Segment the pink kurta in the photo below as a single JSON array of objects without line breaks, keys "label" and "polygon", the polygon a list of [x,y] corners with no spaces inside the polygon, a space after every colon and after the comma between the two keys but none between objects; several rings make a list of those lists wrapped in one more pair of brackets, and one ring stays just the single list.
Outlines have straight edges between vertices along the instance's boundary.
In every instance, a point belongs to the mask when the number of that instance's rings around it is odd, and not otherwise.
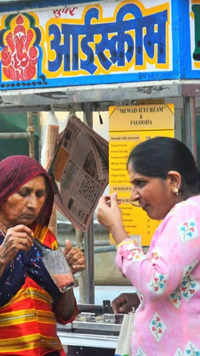
[{"label": "pink kurta", "polygon": [[116,262],[121,271],[131,282],[137,289],[141,303],[135,314],[135,324],[132,339],[132,356],[200,356],[200,196],[196,196],[177,204],[168,214],[158,227],[153,237],[148,253],[144,254],[142,248],[134,243],[131,239],[127,239],[119,245],[116,258]]}]

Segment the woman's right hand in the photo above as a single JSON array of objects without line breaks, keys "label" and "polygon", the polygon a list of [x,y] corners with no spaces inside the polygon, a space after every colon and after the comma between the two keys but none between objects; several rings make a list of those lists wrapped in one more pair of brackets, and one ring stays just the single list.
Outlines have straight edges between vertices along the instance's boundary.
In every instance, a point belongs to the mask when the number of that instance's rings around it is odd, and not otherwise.
[{"label": "woman's right hand", "polygon": [[33,243],[33,234],[32,230],[28,227],[24,225],[17,225],[8,229],[1,245],[0,246],[0,263],[3,264],[7,264],[12,261],[20,250],[27,251],[32,247]]},{"label": "woman's right hand", "polygon": [[139,306],[140,302],[138,295],[135,293],[122,293],[112,301],[112,308],[114,313],[127,313],[131,311],[133,307],[135,309]]}]

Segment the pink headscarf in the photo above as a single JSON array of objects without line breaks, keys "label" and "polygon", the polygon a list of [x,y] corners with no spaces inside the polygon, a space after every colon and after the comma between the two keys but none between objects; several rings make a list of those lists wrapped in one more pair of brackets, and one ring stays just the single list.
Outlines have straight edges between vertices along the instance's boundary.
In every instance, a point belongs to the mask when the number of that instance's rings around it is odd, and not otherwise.
[{"label": "pink headscarf", "polygon": [[45,177],[48,188],[47,193],[47,198],[36,222],[42,226],[48,226],[49,220],[52,212],[54,196],[53,188],[52,184],[51,179],[46,170],[41,166],[39,162],[34,159],[24,155],[14,155],[6,158],[0,161],[0,205],[5,202],[10,195],[18,191],[20,187],[30,180],[39,175],[43,175]]}]

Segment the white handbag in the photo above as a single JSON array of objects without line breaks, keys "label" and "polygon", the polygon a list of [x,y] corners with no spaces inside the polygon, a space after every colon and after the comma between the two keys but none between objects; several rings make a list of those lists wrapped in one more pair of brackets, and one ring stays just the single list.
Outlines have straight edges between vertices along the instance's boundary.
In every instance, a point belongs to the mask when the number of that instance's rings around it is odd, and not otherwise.
[{"label": "white handbag", "polygon": [[124,315],[121,327],[118,341],[117,346],[115,350],[115,356],[131,356],[131,337],[133,332],[134,322],[134,317],[135,313],[131,311],[127,314],[124,314]]}]

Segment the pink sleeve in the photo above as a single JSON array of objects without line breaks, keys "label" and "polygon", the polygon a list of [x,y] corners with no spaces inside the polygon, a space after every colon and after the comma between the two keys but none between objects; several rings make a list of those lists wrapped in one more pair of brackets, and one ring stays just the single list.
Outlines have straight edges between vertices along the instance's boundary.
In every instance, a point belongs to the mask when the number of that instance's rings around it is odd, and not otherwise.
[{"label": "pink sleeve", "polygon": [[142,248],[135,245],[131,239],[127,239],[120,244],[117,251],[116,262],[122,273],[125,275],[144,297],[150,299],[163,296],[170,295],[191,271],[193,271],[200,259],[200,212],[199,208],[195,208],[190,204],[182,203],[174,209],[173,213],[169,213],[160,225],[156,232],[156,242],[153,248],[150,248],[148,253],[144,254]]}]

